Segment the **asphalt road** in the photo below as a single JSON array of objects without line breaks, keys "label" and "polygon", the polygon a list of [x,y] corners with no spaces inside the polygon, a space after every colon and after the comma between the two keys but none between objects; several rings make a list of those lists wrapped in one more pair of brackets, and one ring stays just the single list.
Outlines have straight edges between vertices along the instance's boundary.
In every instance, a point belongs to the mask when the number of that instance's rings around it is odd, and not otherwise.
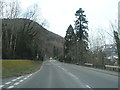
[{"label": "asphalt road", "polygon": [[48,60],[50,61],[45,61],[42,66],[40,70],[34,73],[27,75],[18,77],[8,78],[2,80],[2,85],[0,85],[0,89],[1,87],[4,88],[86,88],[90,89],[95,88],[118,88],[118,78],[117,73],[113,72],[106,71],[95,69],[90,68],[76,65],[61,63],[57,61],[53,60]]}]

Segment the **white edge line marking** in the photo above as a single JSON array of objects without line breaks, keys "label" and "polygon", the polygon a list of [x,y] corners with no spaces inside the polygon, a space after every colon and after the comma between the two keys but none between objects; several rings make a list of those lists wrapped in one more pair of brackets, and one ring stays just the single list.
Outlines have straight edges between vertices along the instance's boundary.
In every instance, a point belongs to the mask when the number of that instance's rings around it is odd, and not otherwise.
[{"label": "white edge line marking", "polygon": [[16,78],[19,79],[21,79],[21,77]]},{"label": "white edge line marking", "polygon": [[[24,79],[19,81],[20,82],[14,83],[14,85],[18,85],[19,83],[24,81],[26,79],[32,75],[34,74],[31,74],[25,78]],[[13,81],[17,81],[15,80],[20,79],[25,76],[21,76],[17,78],[12,80]],[[41,71],[41,70],[43,66],[43,63],[39,71],[35,72],[36,73],[40,71]],[[9,86],[8,89],[15,87],[13,86]],[[6,82],[8,83],[4,83],[6,84],[10,84],[12,82]],[[5,85],[0,85],[0,88],[4,86]]]},{"label": "white edge line marking", "polygon": [[23,82],[25,80],[21,80],[18,82]]},{"label": "white edge line marking", "polygon": [[92,88],[88,85],[86,85],[87,88]]},{"label": "white edge line marking", "polygon": [[22,79],[24,80],[28,79],[26,78]]},{"label": "white edge line marking", "polygon": [[16,79],[20,79],[25,76],[21,76]]},{"label": "white edge line marking", "polygon": [[19,79],[20,79],[20,77],[16,78]]},{"label": "white edge line marking", "polygon": [[29,77],[33,75],[31,74],[27,76],[29,76]]},{"label": "white edge line marking", "polygon": [[16,82],[15,84],[14,82],[14,85],[18,85],[19,83],[20,82]]},{"label": "white edge line marking", "polygon": [[12,82],[6,82],[8,83],[4,83],[6,84],[10,84]]},{"label": "white edge line marking", "polygon": [[30,76],[27,76],[28,79]]},{"label": "white edge line marking", "polygon": [[20,78],[21,78],[25,76],[20,76]]},{"label": "white edge line marking", "polygon": [[0,85],[0,89],[1,88],[5,85]]},{"label": "white edge line marking", "polygon": [[14,87],[15,86],[9,86],[8,89],[10,89]]},{"label": "white edge line marking", "polygon": [[11,81],[16,81],[18,79],[14,79]]},{"label": "white edge line marking", "polygon": [[45,62],[43,62],[39,70],[32,74],[35,74],[42,70],[43,66]]}]

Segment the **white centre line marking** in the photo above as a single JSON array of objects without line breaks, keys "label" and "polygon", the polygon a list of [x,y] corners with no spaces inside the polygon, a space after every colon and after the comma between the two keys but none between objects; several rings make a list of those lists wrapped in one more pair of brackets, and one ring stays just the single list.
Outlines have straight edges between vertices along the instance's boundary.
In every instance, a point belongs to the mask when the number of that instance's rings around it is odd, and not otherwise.
[{"label": "white centre line marking", "polygon": [[5,85],[0,85],[0,89],[1,88]]},{"label": "white centre line marking", "polygon": [[8,82],[4,84],[8,84],[7,85],[11,83],[12,82]]},{"label": "white centre line marking", "polygon": [[88,85],[86,85],[87,88],[92,88]]},{"label": "white centre line marking", "polygon": [[68,74],[74,78],[78,80],[80,79],[74,75],[73,74],[69,72]]},{"label": "white centre line marking", "polygon": [[20,82],[16,82],[15,84],[14,82],[14,85],[18,85],[19,83]]},{"label": "white centre line marking", "polygon": [[8,89],[10,89],[14,87],[15,86],[9,86]]},{"label": "white centre line marking", "polygon": [[[67,72],[69,75],[78,80],[79,80],[79,78],[70,72],[69,72],[65,69],[61,67],[60,67],[63,71]],[[59,67],[59,66],[58,65],[58,67]]]}]

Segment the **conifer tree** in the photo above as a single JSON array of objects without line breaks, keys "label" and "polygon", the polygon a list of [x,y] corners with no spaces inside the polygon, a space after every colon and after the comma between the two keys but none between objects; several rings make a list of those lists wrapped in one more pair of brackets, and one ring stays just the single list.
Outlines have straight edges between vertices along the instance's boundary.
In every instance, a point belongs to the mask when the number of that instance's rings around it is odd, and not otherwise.
[{"label": "conifer tree", "polygon": [[80,9],[76,11],[75,15],[77,19],[75,22],[75,28],[77,39],[76,38],[77,46],[77,51],[78,63],[83,64],[85,61],[85,56],[86,52],[88,49],[88,32],[87,34],[88,26],[88,21],[86,19],[86,15],[84,14],[84,10],[81,9],[83,8],[78,8]]}]

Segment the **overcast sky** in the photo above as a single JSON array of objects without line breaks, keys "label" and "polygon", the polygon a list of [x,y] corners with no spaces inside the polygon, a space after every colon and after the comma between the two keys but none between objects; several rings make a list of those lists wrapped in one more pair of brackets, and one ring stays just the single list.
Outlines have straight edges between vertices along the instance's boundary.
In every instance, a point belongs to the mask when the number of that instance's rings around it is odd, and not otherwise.
[{"label": "overcast sky", "polygon": [[67,29],[70,24],[72,24],[74,29],[75,12],[80,8],[82,8],[85,12],[87,18],[89,22],[89,32],[91,33],[96,31],[98,27],[99,28],[104,28],[108,31],[109,31],[109,27],[110,21],[115,21],[113,20],[117,19],[118,3],[119,0],[20,0],[22,4],[22,8],[26,8],[33,4],[37,3],[41,10],[40,11],[46,20],[48,21],[49,25],[48,30],[49,30],[64,37]]}]

